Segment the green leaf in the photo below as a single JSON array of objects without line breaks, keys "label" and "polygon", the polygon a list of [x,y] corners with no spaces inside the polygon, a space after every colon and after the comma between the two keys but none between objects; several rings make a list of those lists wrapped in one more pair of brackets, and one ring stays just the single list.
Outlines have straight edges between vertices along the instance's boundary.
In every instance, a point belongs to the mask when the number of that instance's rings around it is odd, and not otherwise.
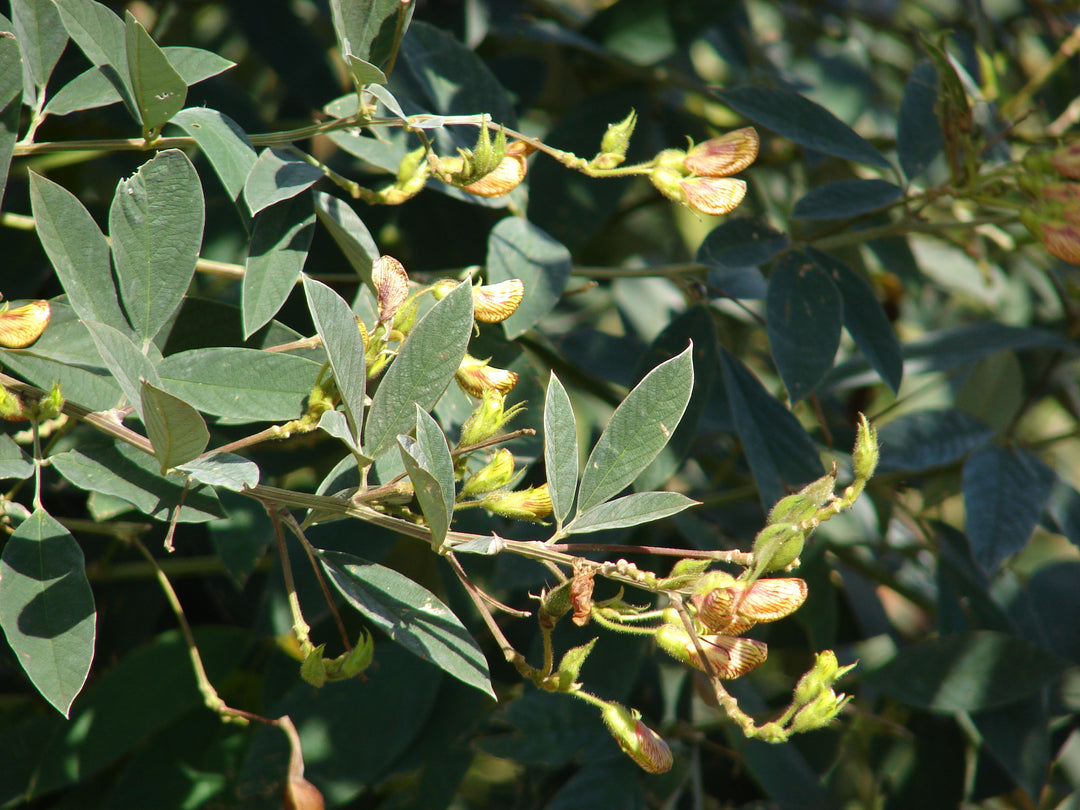
[{"label": "green leaf", "polygon": [[628,495],[598,505],[579,514],[566,528],[569,533],[575,534],[631,527],[644,523],[656,521],[682,511],[698,503],[682,494],[673,492],[642,492]]},{"label": "green leaf", "polygon": [[372,264],[380,255],[379,249],[367,228],[351,207],[343,201],[331,195],[316,191],[314,194],[316,214],[321,224],[325,227],[341,250],[348,262],[369,287],[373,286],[371,271]]},{"label": "green leaf", "polygon": [[736,298],[765,298],[766,284],[759,268],[787,249],[790,243],[787,235],[757,218],[742,217],[726,220],[709,232],[697,252],[696,261],[709,267],[708,282],[713,294],[721,294]]},{"label": "green leaf", "polygon": [[330,4],[333,23],[342,55],[350,54],[373,65],[380,65],[388,59],[395,48],[395,31],[398,26],[398,14],[405,14],[401,27],[401,34],[405,32],[413,13],[414,5],[405,6],[398,0],[331,0]]},{"label": "green leaf", "polygon": [[545,469],[555,518],[560,526],[572,507],[578,480],[578,444],[576,419],[567,393],[553,371],[551,371],[545,399],[543,428]]},{"label": "green leaf", "polygon": [[181,503],[178,522],[200,523],[224,516],[220,504],[213,490],[202,486],[187,488],[187,475],[173,472],[164,477],[157,472],[157,463],[153,457],[126,444],[117,442],[91,444],[50,456],[50,461],[58,473],[78,488],[114,496],[123,499],[145,514],[159,520],[170,520],[174,507]]},{"label": "green leaf", "polygon": [[964,457],[969,451],[992,438],[994,432],[978,419],[956,409],[944,409],[912,412],[900,416],[884,425],[878,433],[882,448],[880,466],[884,470],[895,470],[916,472],[952,464]]},{"label": "green leaf", "polygon": [[427,590],[398,572],[345,553],[325,550],[319,552],[320,560],[331,581],[348,602],[395,641],[422,659],[433,663],[455,678],[495,698],[489,679],[487,662],[475,641],[458,619],[443,603]]},{"label": "green leaf", "polygon": [[938,93],[938,72],[928,60],[921,60],[910,73],[906,82],[897,120],[897,152],[899,161],[908,179],[913,179],[925,171],[942,150],[944,144],[941,127],[934,109]]},{"label": "green leaf", "polygon": [[1000,707],[1031,696],[1055,680],[1066,669],[1066,663],[1051,653],[1023,639],[993,631],[978,630],[922,642],[902,649],[882,667],[863,674],[863,678],[870,686],[901,702],[918,708],[944,712],[971,712]]},{"label": "green leaf", "polygon": [[315,217],[310,196],[302,195],[281,202],[260,212],[255,219],[255,227],[248,250],[242,287],[243,330],[246,339],[270,321],[282,307],[296,284],[305,263],[314,233]]},{"label": "green leaf", "polygon": [[25,479],[34,474],[34,462],[15,442],[9,435],[3,434],[0,438],[0,480],[15,479]]},{"label": "green leaf", "polygon": [[282,149],[266,148],[260,153],[245,181],[243,195],[252,216],[271,205],[297,195],[309,188],[323,177],[321,170],[287,150]]},{"label": "green leaf", "polygon": [[96,615],[92,592],[86,577],[82,550],[71,534],[58,522],[39,508],[15,530],[6,543],[0,558],[0,626],[24,670],[44,698],[66,717],[88,674],[94,652]]},{"label": "green leaf", "polygon": [[158,153],[153,159],[142,165],[136,174],[118,184],[110,211],[110,231],[114,260],[124,308],[138,337],[148,343],[179,308],[194,274],[202,239],[204,208],[201,185],[197,173],[188,158],[180,150],[170,149]]},{"label": "green leaf", "polygon": [[[123,100],[113,77],[112,67],[95,67],[77,76],[57,92],[46,104],[45,110],[46,114],[62,116],[76,111],[107,106]],[[176,73],[180,75],[187,87],[231,68],[236,64],[211,52],[196,48],[181,46],[167,46],[162,49]],[[174,116],[172,122],[177,123]]]},{"label": "green leaf", "polygon": [[134,117],[139,121],[129,77],[126,49],[126,29],[123,21],[110,9],[94,0],[65,0],[56,6],[68,34],[114,88]]},{"label": "green leaf", "polygon": [[235,121],[219,111],[204,107],[183,109],[174,116],[170,122],[180,127],[194,139],[213,167],[231,199],[237,201],[244,187],[244,183],[256,161],[256,154],[246,134]]},{"label": "green leaf", "polygon": [[833,365],[839,345],[843,314],[843,304],[839,292],[827,273],[812,262],[806,253],[786,253],[775,264],[770,274],[766,302],[766,315],[770,349],[778,370],[793,402],[801,400],[810,394]]},{"label": "green leaf", "polygon": [[78,199],[63,187],[30,171],[30,197],[38,235],[73,309],[84,320],[104,323],[122,331],[128,331],[128,322],[121,309],[113,279],[109,244],[86,209]]},{"label": "green leaf", "polygon": [[127,335],[104,324],[86,321],[86,326],[98,350],[100,356],[122,390],[129,404],[134,407],[140,418],[144,416],[142,409],[141,381],[145,380],[155,385],[160,385],[159,376],[151,360],[139,350]]},{"label": "green leaf", "polygon": [[130,12],[126,10],[126,51],[130,82],[141,121],[144,140],[149,141],[160,135],[161,127],[183,108],[187,93],[187,85],[176,71],[163,51]]},{"label": "green leaf", "polygon": [[170,469],[193,460],[203,452],[209,443],[210,435],[202,416],[188,403],[143,380],[141,388],[141,412],[162,476]]},{"label": "green leaf", "polygon": [[348,304],[329,287],[304,275],[303,284],[309,311],[327,355],[349,424],[353,445],[359,444],[363,424],[366,389],[365,347],[354,315]]},{"label": "green leaf", "polygon": [[[232,491],[222,491],[220,495],[224,507],[228,514],[227,518],[209,522],[207,526],[214,550],[237,588],[242,588],[256,568],[267,548],[274,538],[272,521],[263,505],[249,497],[236,494]],[[212,462],[215,457],[205,460]]]},{"label": "green leaf", "polygon": [[304,401],[310,392],[321,367],[319,363],[294,355],[237,347],[221,347],[181,352],[167,357],[158,366],[158,373],[165,389],[188,402],[202,412],[238,421],[280,421],[299,418],[304,411]]},{"label": "green leaf", "polygon": [[904,191],[899,187],[881,179],[847,179],[824,184],[813,189],[797,202],[791,212],[791,217],[807,220],[827,220],[854,217],[884,208],[902,197]]},{"label": "green leaf", "polygon": [[[44,88],[68,40],[56,4],[49,0],[12,0],[11,9],[14,32],[23,55],[24,69],[24,83],[38,89]],[[1,66],[0,76],[7,74],[7,66]]]},{"label": "green leaf", "polygon": [[238,492],[255,487],[259,483],[260,472],[257,464],[241,456],[231,453],[215,453],[205,458],[197,458],[192,461],[174,466],[179,470],[190,475],[193,480],[211,486]]},{"label": "green leaf", "polygon": [[837,258],[810,247],[808,252],[812,260],[829,275],[841,295],[844,326],[885,383],[897,394],[902,379],[903,369],[902,347],[882,306],[873,290],[866,281]]},{"label": "green leaf", "polygon": [[1044,696],[1037,694],[1025,700],[973,714],[971,718],[981,737],[986,753],[993,757],[1036,805],[1050,770],[1050,721]]},{"label": "green leaf", "polygon": [[878,150],[825,108],[790,90],[760,87],[738,87],[715,92],[720,100],[748,118],[809,149],[887,170],[892,167]]},{"label": "green leaf", "polygon": [[589,455],[579,485],[577,510],[580,515],[606,501],[630,484],[649,464],[669,441],[686,408],[693,388],[694,374],[691,345],[682,353],[652,370],[626,397],[613,414],[607,426]]},{"label": "green leaf", "polygon": [[406,434],[397,437],[403,463],[415,490],[416,496],[429,527],[435,544],[441,544],[445,538],[452,518],[455,499],[454,466],[446,439],[441,429],[431,416],[417,406],[416,411],[416,440]]},{"label": "green leaf", "polygon": [[20,44],[14,37],[5,36],[0,39],[0,203],[2,203],[7,181],[10,164],[18,134],[23,93],[23,84],[20,78],[21,65]]},{"label": "green leaf", "polygon": [[525,333],[557,304],[569,279],[571,268],[571,253],[561,244],[522,217],[506,217],[496,224],[489,235],[486,264],[488,283],[496,283],[513,278],[522,279],[525,290],[524,298],[515,312],[502,322],[506,337],[513,339]]},{"label": "green leaf", "polygon": [[452,379],[464,355],[473,328],[471,284],[461,284],[435,305],[416,325],[401,347],[382,379],[372,401],[364,432],[364,455],[375,460],[393,446],[397,435],[410,429],[414,423],[414,405],[428,412],[432,409]]},{"label": "green leaf", "polygon": [[355,85],[358,89],[371,84],[384,85],[388,82],[385,73],[373,64],[358,58],[349,52],[345,58]]},{"label": "green leaf", "polygon": [[725,390],[734,423],[759,491],[763,506],[770,507],[786,493],[785,488],[805,484],[819,477],[822,471],[817,449],[795,416],[765,389],[749,369],[721,347],[720,362]]},{"label": "green leaf", "polygon": [[962,486],[966,517],[966,531],[974,558],[987,573],[993,573],[1003,561],[1023,548],[1034,530],[1054,480],[1053,472],[1043,461],[1026,449],[1015,446],[1005,447],[988,441],[969,455],[964,465]]}]

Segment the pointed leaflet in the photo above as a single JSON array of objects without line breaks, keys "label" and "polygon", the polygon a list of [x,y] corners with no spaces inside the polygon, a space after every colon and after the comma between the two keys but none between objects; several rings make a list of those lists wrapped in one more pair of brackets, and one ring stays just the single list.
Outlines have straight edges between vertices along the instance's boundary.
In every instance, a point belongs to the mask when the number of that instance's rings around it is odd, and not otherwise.
[{"label": "pointed leaflet", "polygon": [[138,337],[145,343],[151,340],[174,313],[182,301],[194,273],[202,238],[204,209],[201,185],[196,171],[184,153],[173,148],[159,153],[130,178],[118,184],[110,211],[110,233],[115,264],[124,308]]},{"label": "pointed leaflet", "polygon": [[892,167],[878,150],[825,108],[790,90],[761,87],[739,87],[716,92],[721,100],[750,119],[807,148],[888,170]]},{"label": "pointed leaflet", "polygon": [[809,395],[833,365],[839,345],[843,313],[842,299],[830,277],[801,252],[791,252],[783,255],[775,264],[769,277],[766,305],[767,328],[771,353],[781,377],[793,401],[798,401]]},{"label": "pointed leaflet", "polygon": [[374,396],[365,426],[363,452],[369,458],[376,459],[391,448],[398,434],[410,429],[414,422],[414,404],[427,412],[434,406],[450,382],[464,355],[473,326],[471,284],[461,284],[435,305],[416,325],[405,341],[384,375]]},{"label": "pointed leaflet", "polygon": [[821,475],[821,463],[814,444],[795,416],[764,388],[755,376],[736,358],[720,347],[720,363],[725,390],[734,423],[759,491],[763,505],[769,508],[785,494],[785,487],[794,487],[808,483]]},{"label": "pointed leaflet", "polygon": [[256,154],[245,132],[230,118],[219,111],[203,107],[195,107],[182,110],[173,117],[171,122],[180,127],[192,137],[209,160],[231,199],[237,201],[244,187],[245,182],[256,160]]},{"label": "pointed leaflet", "polygon": [[880,469],[918,472],[951,464],[959,460],[975,447],[989,441],[993,436],[993,431],[981,421],[962,411],[950,409],[909,412],[889,422],[880,429],[881,454]]},{"label": "pointed leaflet", "polygon": [[310,196],[305,194],[281,202],[260,212],[255,219],[255,226],[249,247],[242,287],[243,332],[246,339],[272,319],[284,304],[296,283],[306,261],[314,232],[315,217]]},{"label": "pointed leaflet", "polygon": [[293,197],[309,188],[323,176],[321,170],[287,150],[267,148],[259,155],[245,181],[243,195],[249,211],[252,216],[275,203]]},{"label": "pointed leaflet", "polygon": [[129,77],[126,50],[126,30],[123,21],[110,9],[94,0],[65,0],[55,4],[67,32],[92,63],[99,68],[120,95],[131,114],[139,121]]},{"label": "pointed leaflet", "polygon": [[[67,42],[68,37],[62,25],[56,5],[50,0],[13,0],[11,6],[13,28],[23,57],[24,67],[24,80],[28,85],[28,91],[44,88]],[[34,104],[34,98],[27,98],[27,104]]]},{"label": "pointed leaflet", "polygon": [[113,278],[108,243],[91,216],[79,200],[63,187],[30,171],[30,198],[38,235],[73,309],[84,320],[101,322],[124,331],[128,330],[127,320],[120,307]]},{"label": "pointed leaflet", "polygon": [[577,509],[580,514],[616,495],[640,474],[668,442],[684,412],[692,392],[694,375],[691,345],[677,356],[655,368],[631,391],[613,414],[607,426],[586,461],[579,488]]},{"label": "pointed leaflet", "polygon": [[20,73],[20,64],[22,60],[20,53],[20,43],[12,36],[0,36],[0,204],[2,202],[10,164],[18,134],[19,123],[23,94],[23,84]]},{"label": "pointed leaflet", "polygon": [[86,577],[82,550],[69,532],[43,510],[37,509],[9,538],[0,557],[0,625],[20,663],[42,696],[66,717],[87,676],[94,652],[96,616],[92,593]]},{"label": "pointed leaflet", "polygon": [[850,179],[832,182],[813,188],[795,204],[791,213],[792,217],[807,220],[823,220],[848,218],[876,211],[889,205],[903,196],[903,190],[894,184],[878,179]]},{"label": "pointed leaflet", "polygon": [[163,475],[170,469],[193,460],[204,451],[209,442],[210,436],[204,420],[197,410],[184,401],[149,383],[144,380],[141,387],[141,411],[147,432]]},{"label": "pointed leaflet", "polygon": [[488,283],[496,283],[513,278],[522,279],[525,289],[524,297],[516,311],[501,323],[508,338],[518,337],[534,325],[556,305],[570,276],[571,258],[568,249],[540,229],[521,217],[505,217],[493,228],[489,236],[486,262]]},{"label": "pointed leaflet", "polygon": [[331,0],[330,4],[333,23],[342,55],[350,54],[373,65],[379,65],[388,59],[395,48],[395,33],[399,26],[399,14],[405,15],[400,26],[400,34],[404,34],[416,4],[405,5],[398,0]]},{"label": "pointed leaflet", "polygon": [[892,390],[897,394],[903,375],[902,349],[886,313],[870,285],[844,263],[832,256],[812,248],[807,249],[812,260],[829,275],[841,295],[844,326],[873,367]]},{"label": "pointed leaflet", "polygon": [[635,493],[600,504],[578,515],[566,528],[567,533],[574,534],[630,527],[664,518],[682,511],[699,503],[683,495],[675,492],[644,492]]},{"label": "pointed leaflet", "polygon": [[1031,536],[1054,481],[1054,474],[1043,461],[1024,448],[1015,446],[1005,447],[989,441],[970,454],[964,465],[962,485],[966,517],[966,530],[974,558],[988,574],[993,574],[1005,559],[1021,550]]},{"label": "pointed leaflet", "polygon": [[182,398],[202,412],[236,421],[278,421],[298,418],[304,413],[304,400],[310,392],[322,364],[298,356],[239,347],[218,347],[191,350],[171,355],[158,364],[158,373],[166,390]]},{"label": "pointed leaflet", "polygon": [[550,374],[545,400],[543,429],[544,433],[544,452],[546,475],[555,518],[559,527],[571,509],[578,480],[578,445],[576,419],[568,395],[553,370]]},{"label": "pointed leaflet", "polygon": [[310,313],[327,355],[355,443],[359,443],[366,389],[365,347],[355,317],[347,303],[329,287],[304,275],[303,285]]},{"label": "pointed leaflet", "polygon": [[125,14],[126,22],[126,51],[130,82],[141,121],[144,140],[150,141],[160,134],[161,127],[183,108],[187,93],[187,84],[174,68],[165,54],[128,10]]},{"label": "pointed leaflet", "polygon": [[177,465],[177,469],[190,475],[193,480],[214,487],[218,487],[237,492],[255,487],[259,482],[260,472],[257,464],[236,454],[226,453],[214,453],[208,457]]},{"label": "pointed leaflet", "polygon": [[398,572],[343,552],[319,551],[320,562],[334,585],[350,604],[395,641],[422,659],[431,662],[462,682],[494,697],[489,677],[487,662],[475,641],[456,616],[436,597],[424,588]]},{"label": "pointed leaflet", "polygon": [[153,364],[125,334],[104,324],[87,321],[86,326],[102,359],[120,387],[128,401],[135,409],[138,415],[143,418],[141,390],[141,380],[146,380],[159,387],[161,382]]},{"label": "pointed leaflet", "polygon": [[441,544],[445,538],[452,519],[455,498],[454,465],[445,436],[433,418],[417,406],[416,411],[416,439],[406,435],[399,435],[398,440],[402,461],[413,484],[417,499],[431,531],[434,544]]},{"label": "pointed leaflet", "polygon": [[331,195],[321,192],[314,192],[316,211],[319,220],[326,228],[350,264],[357,273],[369,286],[373,286],[371,275],[372,264],[380,255],[378,248],[362,220],[347,203]]}]

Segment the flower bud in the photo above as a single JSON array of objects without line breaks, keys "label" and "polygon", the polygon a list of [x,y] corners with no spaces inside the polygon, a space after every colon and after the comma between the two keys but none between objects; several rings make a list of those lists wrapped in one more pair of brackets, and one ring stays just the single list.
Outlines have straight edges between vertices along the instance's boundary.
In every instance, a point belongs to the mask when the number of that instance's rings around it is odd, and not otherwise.
[{"label": "flower bud", "polygon": [[797,561],[804,547],[806,533],[795,524],[789,523],[780,523],[764,527],[755,538],[753,549],[756,567],[760,566],[760,572],[769,572],[787,568]]},{"label": "flower bud", "polygon": [[870,479],[876,468],[880,454],[880,446],[878,441],[876,428],[872,426],[864,415],[860,414],[860,418],[853,453],[853,467],[856,479],[864,482]]},{"label": "flower bud", "polygon": [[430,290],[433,296],[436,301],[441,300],[461,283],[453,279],[442,279],[431,286]]},{"label": "flower bud", "polygon": [[542,523],[544,518],[552,513],[552,505],[547,483],[540,486],[512,492],[494,492],[487,495],[481,502],[481,506],[494,513],[505,517]]},{"label": "flower bud", "polygon": [[505,395],[493,387],[482,391],[480,403],[462,426],[458,447],[466,447],[480,443],[496,435],[506,423],[524,410],[524,403],[517,403],[509,409],[505,409]]},{"label": "flower bud", "polygon": [[408,276],[402,264],[397,259],[387,255],[382,255],[373,262],[371,270],[372,279],[378,302],[379,322],[384,323],[392,319],[408,296],[409,281]]},{"label": "flower bud", "polygon": [[376,192],[372,196],[371,202],[389,205],[398,205],[412,198],[423,189],[431,172],[430,166],[425,159],[426,153],[425,147],[420,147],[404,156],[399,166],[395,182]]},{"label": "flower bud", "polygon": [[550,622],[550,627],[554,627],[555,622],[569,611],[571,607],[571,596],[570,591],[571,583],[569,580],[550,590],[543,590],[539,597],[541,622],[546,616]]},{"label": "flower bud", "polygon": [[[697,638],[714,675],[723,680],[738,678],[762,663],[767,658],[767,645],[757,640],[719,635],[704,635]],[[698,652],[694,639],[681,627],[671,624],[663,624],[656,632],[656,643],[671,656],[700,670],[707,671]]]},{"label": "flower bud", "polygon": [[804,487],[799,491],[784,497],[773,506],[766,519],[767,524],[799,523],[814,517],[818,510],[834,496],[836,479],[835,466],[829,473]]},{"label": "flower bud", "polygon": [[590,162],[594,168],[607,169],[620,165],[624,160],[637,120],[636,111],[631,110],[630,114],[620,122],[609,125],[602,139],[599,154]]},{"label": "flower bud", "polygon": [[831,650],[825,650],[817,654],[814,666],[801,677],[794,690],[793,701],[795,705],[803,705],[813,700],[822,692],[831,688],[834,683],[857,665],[853,663],[844,667],[839,666],[835,653]]},{"label": "flower bud", "polygon": [[7,303],[0,312],[0,346],[10,349],[20,349],[28,347],[38,339],[48,324],[51,312],[49,303],[44,300],[38,300],[10,310]]},{"label": "flower bud", "polygon": [[496,284],[482,285],[473,288],[474,316],[476,321],[487,323],[497,323],[503,321],[515,312],[523,299],[524,293],[524,284],[519,278],[505,280]]},{"label": "flower bud", "polygon": [[22,398],[17,394],[0,385],[0,417],[7,421],[24,421],[31,418],[31,412]]},{"label": "flower bud", "polygon": [[518,375],[512,371],[489,366],[487,360],[479,360],[466,354],[455,373],[455,377],[460,387],[469,394],[476,397],[483,397],[485,391],[493,389],[505,394],[512,390],[518,380]]},{"label": "flower bud", "polygon": [[1060,175],[1073,179],[1080,179],[1080,140],[1075,140],[1055,150],[1050,156],[1050,161],[1053,167]]},{"label": "flower bud", "polygon": [[1080,226],[1062,221],[1042,223],[1041,232],[1041,239],[1048,253],[1068,263],[1075,265],[1080,265]]},{"label": "flower bud", "polygon": [[688,171],[698,176],[721,177],[737,173],[752,164],[758,155],[759,147],[759,136],[754,128],[746,127],[709,140],[691,147],[687,152],[683,164]]},{"label": "flower bud", "polygon": [[494,491],[510,485],[514,477],[514,458],[510,450],[506,448],[500,448],[490,462],[465,481],[461,491],[462,496],[469,497]]},{"label": "flower bud", "polygon": [[574,688],[580,674],[580,670],[588,656],[591,652],[598,638],[594,638],[586,644],[571,649],[566,652],[561,660],[557,669],[558,675],[558,683],[560,691],[568,691]]},{"label": "flower bud", "polygon": [[638,713],[630,710],[618,703],[605,703],[602,712],[604,722],[622,750],[644,770],[654,774],[664,773],[672,768],[673,758],[671,750],[665,741],[641,721]]},{"label": "flower bud", "polygon": [[465,192],[484,197],[498,197],[509,193],[525,179],[528,167],[526,157],[536,148],[519,141],[510,145],[507,149],[505,155],[496,167],[479,179],[461,187]]},{"label": "flower bud", "polygon": [[792,720],[789,728],[791,733],[800,733],[823,728],[836,718],[845,705],[851,700],[851,696],[842,694],[838,695],[831,690],[826,690],[819,693],[812,701],[801,708],[796,714]]}]

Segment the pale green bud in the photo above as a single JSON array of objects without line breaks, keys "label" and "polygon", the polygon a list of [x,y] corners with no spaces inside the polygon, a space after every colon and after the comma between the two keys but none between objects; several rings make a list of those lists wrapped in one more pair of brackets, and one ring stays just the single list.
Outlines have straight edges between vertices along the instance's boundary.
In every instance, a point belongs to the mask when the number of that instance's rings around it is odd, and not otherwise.
[{"label": "pale green bud", "polygon": [[602,710],[603,720],[616,741],[625,753],[647,772],[656,774],[666,772],[672,767],[673,761],[672,753],[666,742],[640,720],[640,715],[617,703],[606,703]]},{"label": "pale green bud", "polygon": [[781,523],[764,527],[756,536],[753,547],[756,568],[760,567],[761,572],[770,572],[786,568],[796,562],[804,547],[806,533],[795,524],[789,523]]},{"label": "pale green bud", "polygon": [[880,451],[876,428],[872,426],[864,415],[860,414],[860,418],[856,440],[853,453],[853,467],[856,479],[864,482],[872,476],[879,461]]},{"label": "pale green bud", "polygon": [[462,496],[469,497],[494,491],[510,485],[514,477],[514,458],[510,450],[506,448],[500,448],[490,462],[465,481],[461,491]]}]

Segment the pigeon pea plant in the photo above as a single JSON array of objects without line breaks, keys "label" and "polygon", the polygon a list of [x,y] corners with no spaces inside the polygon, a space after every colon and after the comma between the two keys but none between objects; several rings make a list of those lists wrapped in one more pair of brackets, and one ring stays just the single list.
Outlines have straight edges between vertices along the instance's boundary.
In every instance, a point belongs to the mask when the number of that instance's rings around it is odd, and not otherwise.
[{"label": "pigeon pea plant", "polygon": [[[33,14],[61,44],[69,36],[95,67],[48,100],[40,60],[48,42],[5,38],[7,74],[19,65],[31,105],[29,127],[15,148],[21,157],[89,145],[34,142],[49,114],[120,100],[141,126],[141,138],[96,147],[153,151],[155,155],[115,186],[106,237],[75,194],[42,174],[30,173],[31,219],[64,293],[0,312],[0,342],[9,374],[2,375],[2,417],[28,427],[5,441],[8,477],[33,482],[29,508],[18,501],[19,483],[3,498],[8,531],[0,571],[0,624],[27,677],[60,714],[71,716],[94,660],[96,610],[77,534],[100,531],[139,552],[175,614],[204,705],[226,720],[277,725],[291,745],[285,797],[287,807],[320,807],[320,791],[305,778],[298,733],[288,715],[270,717],[228,704],[219,692],[166,565],[143,540],[150,527],[114,519],[131,507],[168,525],[163,547],[170,554],[185,543],[181,526],[224,517],[223,494],[247,497],[265,508],[275,539],[292,632],[281,644],[299,661],[299,676],[313,686],[360,677],[380,660],[371,631],[350,632],[337,607],[341,599],[393,640],[470,687],[494,697],[484,652],[460,620],[435,594],[403,573],[363,558],[363,542],[347,550],[320,547],[308,536],[315,527],[347,518],[426,543],[453,571],[508,663],[539,688],[595,704],[619,746],[651,774],[672,768],[671,749],[634,711],[586,691],[578,676],[597,639],[567,650],[556,667],[554,625],[572,609],[574,623],[653,637],[661,650],[707,675],[722,710],[749,736],[774,742],[830,724],[848,701],[831,687],[847,671],[828,650],[799,681],[789,708],[759,726],[723,687],[766,659],[766,643],[739,636],[753,625],[791,615],[808,596],[804,580],[774,575],[797,567],[804,541],[819,523],[852,506],[873,472],[878,452],[874,431],[863,418],[855,445],[854,481],[837,497],[836,470],[776,504],[750,552],[655,549],[684,557],[663,575],[626,561],[596,562],[583,554],[604,546],[568,543],[570,537],[662,520],[696,504],[678,491],[623,492],[668,445],[695,387],[692,344],[655,367],[622,399],[578,474],[578,431],[569,395],[553,371],[547,384],[541,433],[546,481],[523,484],[526,467],[513,456],[515,442],[538,432],[513,423],[538,402],[510,401],[520,374],[469,354],[479,330],[555,304],[543,276],[504,277],[513,264],[416,282],[396,258],[379,254],[357,215],[339,196],[308,190],[320,179],[371,206],[402,205],[434,183],[453,196],[500,198],[512,193],[528,174],[527,156],[539,151],[589,178],[644,176],[668,199],[704,214],[726,214],[742,201],[747,185],[733,176],[757,158],[759,137],[750,126],[631,165],[625,160],[638,117],[633,112],[609,127],[591,160],[549,146],[481,113],[470,116],[406,114],[386,79],[404,37],[412,7],[332,3],[334,25],[355,91],[330,105],[325,123],[257,139],[271,145],[256,157],[249,138],[217,110],[184,107],[187,85],[229,66],[208,51],[160,48],[129,10],[123,20],[93,0],[62,4],[16,2],[17,20]],[[244,347],[215,345],[191,337],[218,316],[190,295],[196,272],[222,269],[199,255],[205,226],[202,182],[187,149],[200,148],[230,195],[243,201],[255,224],[239,291]],[[292,145],[303,138],[338,133],[355,141],[385,129],[416,137],[420,145],[399,155],[390,184],[370,189]],[[540,562],[554,579],[530,612],[503,605],[470,578],[464,557],[508,554]],[[343,456],[313,493],[267,483],[268,472],[249,457],[263,447],[308,436],[332,442]],[[353,303],[300,268],[316,217],[339,245],[363,284]],[[549,527],[547,538],[523,540],[457,528],[469,509]],[[495,613],[538,619],[544,662],[536,667],[509,640]],[[62,482],[92,494],[91,522],[55,514],[47,493]],[[315,335],[303,338],[273,319],[299,281]],[[285,533],[294,535],[319,586],[317,611],[299,591]],[[619,594],[593,602],[596,576],[661,598],[653,609],[638,608]],[[312,612],[330,612],[344,650],[332,657],[312,630]],[[222,425],[273,424],[229,441],[215,441],[207,416]],[[464,126],[479,130],[473,143],[447,155],[446,146]],[[370,36],[386,22],[396,26],[391,43]],[[162,135],[170,123],[186,131],[187,137]],[[530,251],[529,233],[510,247]]]},{"label": "pigeon pea plant", "polygon": [[0,629],[0,807],[433,807],[728,806],[765,800],[781,806],[974,806],[985,797],[1050,809],[1077,787],[1077,505],[1080,192],[1074,82],[1061,82],[1080,40],[1071,12],[1006,2],[784,4],[775,0],[417,3],[406,0],[291,0],[251,15],[222,0],[109,3],[86,0],[13,0],[0,23],[0,293],[0,479]]}]

